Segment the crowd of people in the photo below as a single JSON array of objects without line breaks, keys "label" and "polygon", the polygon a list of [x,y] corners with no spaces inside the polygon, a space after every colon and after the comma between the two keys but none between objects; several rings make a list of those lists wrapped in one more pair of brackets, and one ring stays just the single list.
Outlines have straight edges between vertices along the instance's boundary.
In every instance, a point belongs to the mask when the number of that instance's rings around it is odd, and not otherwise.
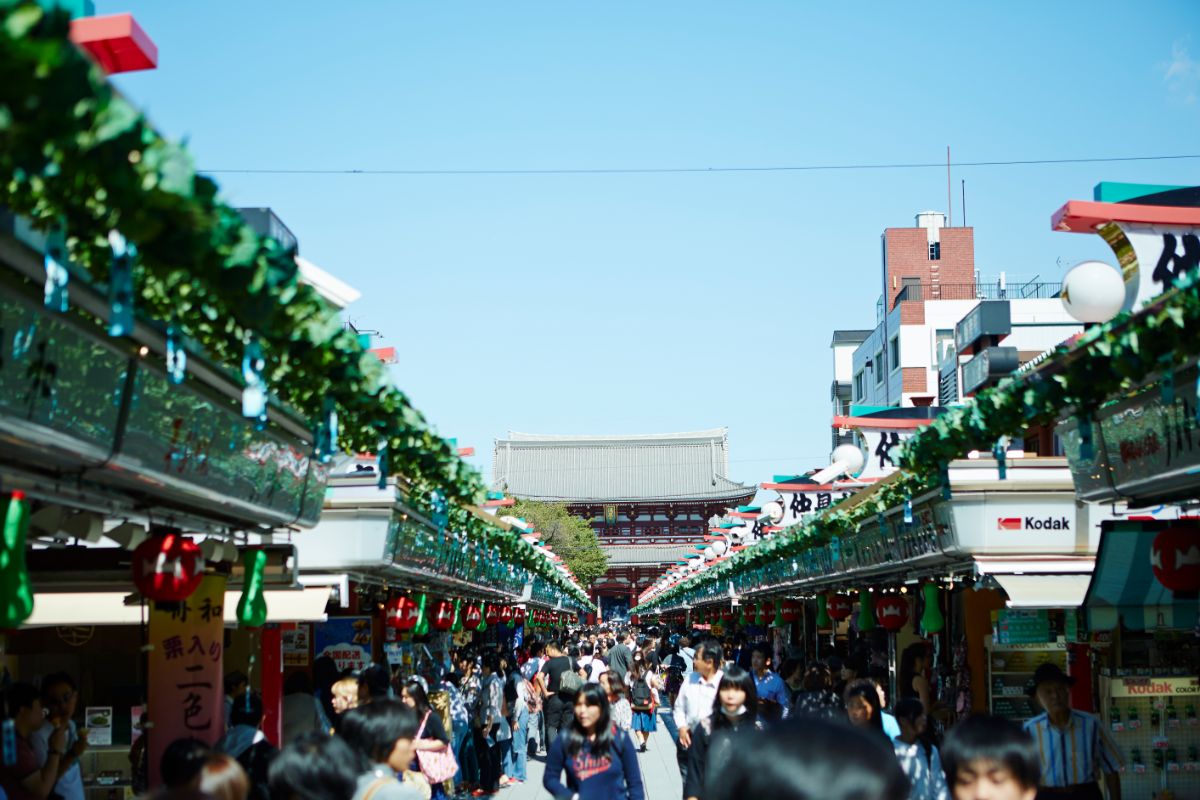
[{"label": "crowd of people", "polygon": [[[237,671],[226,676],[226,731],[212,747],[191,738],[171,743],[159,764],[160,787],[147,786],[144,736],[130,753],[136,788],[158,799],[213,797],[221,800],[421,800],[490,796],[528,780],[528,759],[545,758],[543,787],[558,800],[645,800],[638,755],[649,748],[661,719],[673,740],[684,800],[725,800],[757,796],[801,800],[1029,800],[1051,798],[1099,798],[1102,780],[1109,798],[1120,799],[1120,756],[1093,716],[1069,708],[1069,677],[1051,664],[1038,669],[1032,690],[1045,712],[1022,725],[988,715],[971,716],[944,732],[933,720],[926,647],[920,642],[902,653],[894,701],[868,651],[816,661],[785,657],[778,671],[771,669],[777,655],[765,641],[752,645],[742,636],[721,642],[702,633],[651,628],[644,632],[584,628],[513,647],[499,644],[457,649],[408,672],[377,663],[355,674],[342,674],[329,658],[318,659],[311,676],[296,672],[286,681],[283,708],[284,747],[280,751],[262,733],[263,702]],[[14,742],[0,769],[0,800],[84,800],[79,758],[88,745],[74,725],[77,689],[69,675],[44,678],[40,689],[18,682],[5,693]]]}]

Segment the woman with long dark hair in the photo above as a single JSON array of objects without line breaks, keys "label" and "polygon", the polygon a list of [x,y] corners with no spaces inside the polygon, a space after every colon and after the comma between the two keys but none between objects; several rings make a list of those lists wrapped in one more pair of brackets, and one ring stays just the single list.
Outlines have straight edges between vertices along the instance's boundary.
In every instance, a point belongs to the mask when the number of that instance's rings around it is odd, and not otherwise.
[{"label": "woman with long dark hair", "polygon": [[860,678],[850,682],[845,689],[844,700],[847,717],[852,725],[876,734],[886,741],[891,741],[884,730],[882,717],[883,711],[879,691],[872,679]]},{"label": "woman with long dark hair", "polygon": [[704,799],[706,775],[718,774],[729,764],[736,752],[743,746],[742,741],[760,727],[758,701],[754,676],[749,672],[732,664],[722,675],[714,702],[712,716],[695,725],[691,732],[691,746],[688,751],[688,769],[683,797],[698,800]]},{"label": "woman with long dark hair", "polygon": [[440,714],[431,707],[426,691],[420,682],[413,680],[404,685],[401,691],[401,702],[414,710],[419,721],[419,727],[413,742],[417,756],[411,769],[425,774],[430,783],[432,792],[432,800],[440,800],[445,797],[443,784],[427,773],[420,762],[419,753],[423,751],[437,753],[449,753],[450,739],[445,730],[445,726]]},{"label": "woman with long dark hair", "polygon": [[659,703],[659,679],[640,651],[634,655],[627,677],[630,688],[630,702],[633,713],[632,724],[633,734],[642,752],[646,752],[651,733],[657,729],[657,707]]},{"label": "woman with long dark hair", "polygon": [[[558,800],[644,800],[644,791],[635,748],[627,733],[618,729],[611,723],[608,699],[603,689],[597,684],[585,684],[576,695],[573,720],[566,732],[551,744],[542,786]],[[565,785],[561,778],[565,769],[567,777]]]}]

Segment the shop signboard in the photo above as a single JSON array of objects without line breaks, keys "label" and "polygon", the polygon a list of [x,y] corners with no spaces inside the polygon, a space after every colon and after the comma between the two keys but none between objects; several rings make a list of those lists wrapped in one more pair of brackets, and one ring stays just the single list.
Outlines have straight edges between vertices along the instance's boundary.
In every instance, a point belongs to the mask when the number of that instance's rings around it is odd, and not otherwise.
[{"label": "shop signboard", "polygon": [[865,459],[863,471],[854,477],[863,480],[876,480],[893,473],[899,468],[894,458],[899,455],[901,445],[916,433],[915,429],[873,428],[866,424],[857,427],[863,444]]},{"label": "shop signboard", "polygon": [[1073,553],[1078,549],[1086,549],[1086,536],[1081,539],[1077,534],[1075,499],[1072,492],[1006,493],[1003,498],[994,495],[960,495],[936,506],[936,514],[942,524],[946,525],[949,533],[946,549],[949,554],[979,554],[1002,555],[1006,553],[1029,555],[1042,553],[1059,555]]},{"label": "shop signboard", "polygon": [[332,658],[339,671],[363,669],[372,662],[372,643],[371,618],[367,616],[355,616],[353,617],[330,617],[326,622],[316,623],[314,635],[314,650],[317,659],[327,655]]},{"label": "shop signboard", "polygon": [[1044,643],[1051,641],[1049,617],[1045,609],[1005,609],[997,610],[994,626],[994,641],[1001,645]]},{"label": "shop signboard", "polygon": [[828,509],[833,505],[851,496],[853,492],[849,490],[837,489],[829,485],[818,486],[814,484],[812,490],[783,491],[772,501],[764,505],[763,511],[769,515],[770,524],[784,528],[794,525]]},{"label": "shop signboard", "polygon": [[308,666],[312,641],[311,636],[311,625],[307,623],[297,623],[291,628],[281,630],[283,666],[288,667],[301,667]]},{"label": "shop signboard", "polygon": [[1110,678],[1110,697],[1137,697],[1151,695],[1193,696],[1200,695],[1200,676],[1170,677],[1156,677],[1129,676]]},{"label": "shop signboard", "polygon": [[192,737],[211,745],[225,732],[223,671],[225,576],[205,575],[195,593],[180,603],[151,603],[148,624],[149,653],[148,660],[148,706],[154,710],[154,729],[149,741],[150,784],[160,785],[159,767],[165,748],[176,739]]}]

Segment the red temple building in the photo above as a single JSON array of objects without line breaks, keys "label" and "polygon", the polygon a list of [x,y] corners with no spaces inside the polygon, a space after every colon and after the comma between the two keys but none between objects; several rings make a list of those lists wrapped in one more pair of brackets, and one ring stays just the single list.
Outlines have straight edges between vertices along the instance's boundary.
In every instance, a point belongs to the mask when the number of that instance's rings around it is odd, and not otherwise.
[{"label": "red temple building", "polygon": [[515,433],[495,442],[493,488],[517,499],[566,503],[571,513],[589,520],[609,558],[609,572],[591,590],[605,619],[624,616],[637,598],[658,576],[702,541],[711,518],[752,500],[756,489],[728,479],[728,434],[726,428],[684,433],[607,436],[565,436]]}]

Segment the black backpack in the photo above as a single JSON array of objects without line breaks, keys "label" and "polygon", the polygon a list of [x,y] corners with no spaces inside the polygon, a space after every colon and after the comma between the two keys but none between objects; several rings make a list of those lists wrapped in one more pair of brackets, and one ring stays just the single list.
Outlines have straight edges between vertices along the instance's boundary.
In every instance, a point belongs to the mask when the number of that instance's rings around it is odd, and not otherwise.
[{"label": "black backpack", "polygon": [[632,688],[631,695],[631,706],[637,710],[646,710],[650,707],[652,699],[652,692],[649,686],[643,678],[637,682]]}]

